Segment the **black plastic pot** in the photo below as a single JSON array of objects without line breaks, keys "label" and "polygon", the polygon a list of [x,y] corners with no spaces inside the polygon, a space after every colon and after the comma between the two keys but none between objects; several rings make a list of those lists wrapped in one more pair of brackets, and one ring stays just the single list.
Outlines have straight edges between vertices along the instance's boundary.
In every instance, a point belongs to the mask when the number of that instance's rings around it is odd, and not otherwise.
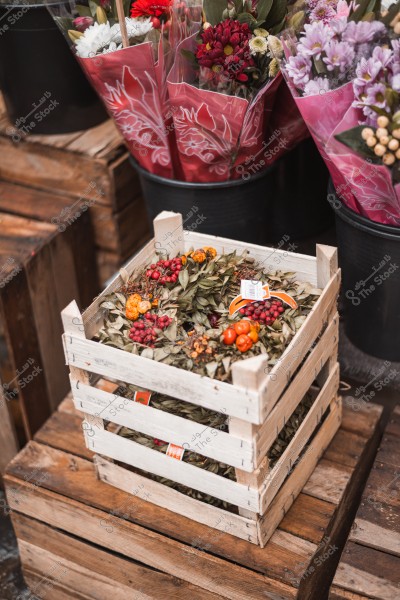
[{"label": "black plastic pot", "polygon": [[327,171],[311,139],[307,140],[265,170],[255,174],[246,179],[209,183],[191,183],[163,178],[152,174],[140,167],[131,156],[131,162],[138,172],[150,222],[161,210],[169,210],[182,213],[183,217],[189,214],[194,205],[198,211],[186,221],[185,227],[201,232],[258,244],[300,240],[324,231],[334,222],[333,212],[326,200],[326,188],[328,181]]},{"label": "black plastic pot", "polygon": [[92,127],[104,121],[107,115],[100,101],[84,75],[55,22],[44,5],[3,0],[0,4],[0,53],[2,57],[0,65],[0,87],[3,93],[9,118],[12,124],[27,134],[53,134],[73,132]]},{"label": "black plastic pot", "polygon": [[329,185],[329,193],[333,194],[336,217],[336,223],[339,257],[339,263],[342,269],[342,297],[345,314],[345,330],[348,337],[353,344],[366,353],[379,358],[392,361],[400,361],[400,228],[379,224],[361,216],[346,207],[334,192],[333,184]]}]

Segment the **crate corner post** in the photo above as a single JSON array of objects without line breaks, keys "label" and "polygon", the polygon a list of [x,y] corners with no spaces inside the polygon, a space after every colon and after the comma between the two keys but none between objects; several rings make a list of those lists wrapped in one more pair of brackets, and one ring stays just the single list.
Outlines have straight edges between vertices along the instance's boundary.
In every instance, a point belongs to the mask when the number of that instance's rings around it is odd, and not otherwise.
[{"label": "crate corner post", "polygon": [[[75,300],[74,300],[62,311],[61,315],[64,328],[64,333],[63,337],[66,362],[70,370],[70,380],[72,393],[76,402],[75,393],[80,384],[90,385],[90,375],[86,370],[73,366],[74,359],[74,355],[70,356],[68,349],[69,337],[72,341],[72,336],[77,337],[82,339],[86,339],[84,324],[82,315]],[[104,422],[102,418],[94,415],[84,413],[84,420],[82,424],[82,428],[84,432],[87,447],[90,448],[90,438],[93,434],[95,426],[96,428],[104,431]]]},{"label": "crate corner post", "polygon": [[336,247],[322,244],[316,244],[317,272],[317,285],[322,288],[326,286],[338,270],[338,252]]},{"label": "crate corner post", "polygon": [[176,213],[169,211],[163,211],[157,215],[153,221],[154,228],[155,250],[164,255],[170,255],[184,252],[184,236],[182,215],[180,213]]}]

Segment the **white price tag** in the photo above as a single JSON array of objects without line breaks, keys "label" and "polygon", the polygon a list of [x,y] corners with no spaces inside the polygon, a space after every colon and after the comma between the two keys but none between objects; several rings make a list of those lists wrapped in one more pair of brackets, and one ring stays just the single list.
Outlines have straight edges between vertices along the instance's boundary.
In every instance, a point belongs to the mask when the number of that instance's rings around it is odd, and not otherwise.
[{"label": "white price tag", "polygon": [[241,280],[241,284],[240,293],[243,300],[253,300],[255,301],[264,299],[265,292],[263,289],[263,285],[261,281],[247,280]]}]

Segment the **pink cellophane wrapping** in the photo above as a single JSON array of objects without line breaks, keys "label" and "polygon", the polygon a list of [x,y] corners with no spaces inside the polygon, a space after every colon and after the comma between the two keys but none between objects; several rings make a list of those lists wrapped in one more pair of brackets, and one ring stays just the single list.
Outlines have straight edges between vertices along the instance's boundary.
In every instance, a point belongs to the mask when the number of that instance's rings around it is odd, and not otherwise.
[{"label": "pink cellophane wrapping", "polygon": [[171,52],[164,52],[160,42],[157,63],[154,59],[153,45],[150,41],[141,44],[91,58],[77,58],[83,68],[124,138],[130,152],[140,165],[152,173],[167,178],[174,178],[174,168],[170,147],[173,131],[167,97],[167,87],[165,81],[171,58]]},{"label": "pink cellophane wrapping", "polygon": [[352,81],[334,90],[319,95],[300,97],[289,81],[288,83],[298,108],[330,172],[337,193],[349,208],[373,221],[390,225],[400,225],[400,185],[393,186],[390,171],[387,167],[374,164],[366,160],[335,139],[335,135],[357,126],[362,118],[361,112],[351,106],[355,99],[353,90]]},{"label": "pink cellophane wrapping", "polygon": [[[282,83],[280,74],[262,88],[251,102],[241,98],[199,88],[194,85],[196,75],[188,60],[182,55],[181,50],[194,51],[196,45],[195,34],[180,44],[174,65],[168,77],[168,87],[170,106],[174,124],[176,142],[181,166],[181,175],[184,180],[192,182],[204,182],[221,181],[249,176],[264,168],[264,165],[271,163],[286,150],[288,145],[292,145],[292,139],[288,140],[286,145],[281,143],[278,129],[294,135],[299,141],[307,134],[295,108],[285,114],[285,106],[279,107],[279,119],[275,111],[275,101]],[[276,143],[269,149],[266,138],[268,131],[275,134]],[[268,126],[274,114],[274,131]],[[276,149],[276,154],[272,153],[272,148]],[[289,100],[293,109],[293,100]]]}]

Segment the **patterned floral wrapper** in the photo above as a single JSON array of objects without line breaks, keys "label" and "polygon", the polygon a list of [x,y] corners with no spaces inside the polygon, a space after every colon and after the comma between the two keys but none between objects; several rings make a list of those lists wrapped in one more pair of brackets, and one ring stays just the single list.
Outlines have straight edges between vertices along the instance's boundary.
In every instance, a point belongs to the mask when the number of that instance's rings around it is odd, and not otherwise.
[{"label": "patterned floral wrapper", "polygon": [[173,145],[173,130],[167,97],[166,77],[171,61],[171,50],[164,51],[162,38],[160,38],[158,57],[158,62],[154,60],[153,44],[148,42],[90,58],[77,58],[83,68],[124,138],[130,152],[140,165],[152,173],[167,178],[174,178],[174,170],[171,149]]},{"label": "patterned floral wrapper", "polygon": [[[156,175],[168,178],[176,178],[176,169],[174,162],[176,155],[173,123],[169,105],[166,78],[171,67],[177,46],[185,37],[200,29],[201,13],[201,0],[174,1],[171,5],[174,9],[174,20],[170,19],[166,14],[158,20],[157,26],[152,22],[151,17],[134,18],[128,16],[133,6],[129,0],[124,2],[125,18],[130,47],[123,48],[121,30],[114,1],[102,3],[98,0],[85,7],[75,0],[67,0],[60,5],[51,4],[48,9],[68,41],[82,68],[105,105],[108,112],[120,131],[132,156],[143,168]],[[160,8],[169,3],[161,2]]]},{"label": "patterned floral wrapper", "polygon": [[[190,182],[209,182],[250,177],[270,164],[296,143],[307,136],[307,131],[291,98],[282,87],[284,83],[280,74],[266,84],[251,101],[242,98],[204,89],[198,89],[196,70],[181,51],[193,52],[196,47],[196,36],[193,35],[182,42],[178,48],[174,65],[167,79],[169,97],[181,170],[181,178]],[[277,98],[283,100],[276,105]],[[288,106],[283,105],[288,100]]]},{"label": "patterned floral wrapper", "polygon": [[[390,171],[386,166],[375,164],[363,158],[335,139],[335,135],[357,126],[360,120],[360,111],[350,106],[343,118],[331,134],[326,147],[328,157],[335,165],[344,181],[340,183],[333,180],[338,194],[348,206],[357,212],[373,221],[394,226],[400,226],[400,184],[393,185]],[[353,209],[352,200],[355,205]],[[350,196],[350,200],[346,199]]]},{"label": "patterned floral wrapper", "polygon": [[347,83],[337,89],[313,96],[298,96],[295,89],[288,80],[288,85],[291,90],[297,106],[330,172],[337,193],[346,205],[352,210],[376,222],[392,225],[400,225],[400,185],[393,186],[389,170],[387,167],[374,164],[357,155],[351,150],[336,140],[335,135],[358,125],[362,115],[359,111],[351,106],[355,99],[352,82]]}]

